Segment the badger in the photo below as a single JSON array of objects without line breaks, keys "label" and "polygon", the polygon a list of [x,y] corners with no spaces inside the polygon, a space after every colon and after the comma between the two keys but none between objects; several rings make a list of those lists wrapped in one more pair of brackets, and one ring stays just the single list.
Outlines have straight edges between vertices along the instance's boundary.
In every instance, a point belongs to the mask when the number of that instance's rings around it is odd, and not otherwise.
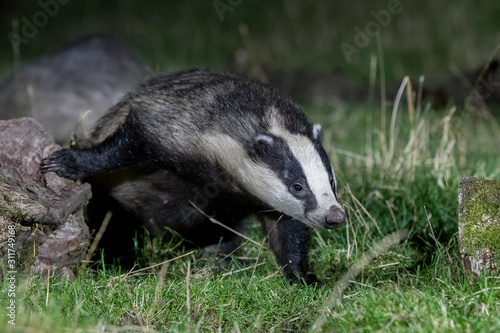
[{"label": "badger", "polygon": [[207,214],[234,230],[243,230],[249,217],[256,214],[269,238],[269,244],[283,270],[283,274],[293,282],[303,279],[307,284],[320,283],[308,263],[308,249],[311,228],[338,228],[345,219],[345,213],[337,198],[337,186],[334,171],[322,144],[322,132],[320,124],[312,125],[294,104],[267,85],[230,74],[201,69],[163,75],[152,79],[128,94],[104,115],[90,136],[81,143],[80,149],[63,149],[42,160],[41,172],[52,172],[70,179],[89,179],[101,187],[104,182],[110,195],[150,230],[153,235],[158,235],[167,227],[202,246],[219,244],[219,251],[230,254],[242,240],[239,235],[209,221]]},{"label": "badger", "polygon": [[[74,135],[81,138],[92,129],[99,118],[129,91],[150,78],[148,65],[136,51],[126,44],[110,36],[103,34],[89,34],[81,37],[67,44],[54,54],[41,57],[25,64],[0,84],[0,119],[9,119],[25,116],[36,117],[60,145],[67,142],[79,121],[82,121]],[[87,110],[92,110],[85,118],[81,119]]]}]

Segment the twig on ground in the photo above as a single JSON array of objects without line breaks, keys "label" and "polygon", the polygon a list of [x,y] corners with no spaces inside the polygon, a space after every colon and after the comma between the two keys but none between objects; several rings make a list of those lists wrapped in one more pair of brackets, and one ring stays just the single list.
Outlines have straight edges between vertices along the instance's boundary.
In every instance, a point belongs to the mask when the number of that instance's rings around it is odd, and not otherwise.
[{"label": "twig on ground", "polygon": [[81,267],[81,270],[85,269],[93,255],[105,231],[106,230],[112,216],[112,211],[108,211],[105,216],[103,221],[86,255]]},{"label": "twig on ground", "polygon": [[207,214],[197,207],[194,203],[190,201],[190,202],[196,210],[197,210],[205,216],[213,223],[223,227],[232,232],[243,238],[248,240],[256,245],[261,246],[261,244],[233,229],[216,220]]},{"label": "twig on ground", "polygon": [[408,236],[408,231],[405,229],[393,233],[387,236],[373,246],[372,249],[368,250],[362,254],[361,258],[355,262],[348,272],[344,274],[336,284],[332,293],[325,303],[319,315],[311,328],[311,331],[321,331],[329,313],[334,305],[339,303],[344,291],[348,286],[350,281],[352,281],[362,270],[368,263],[378,256],[386,252],[391,247],[397,244]]},{"label": "twig on ground", "polygon": [[230,275],[243,271],[251,269],[255,269],[258,266],[265,264],[264,262],[260,263],[259,263],[255,265],[254,265],[244,268],[234,271],[229,272],[222,274],[223,277],[229,275]]},{"label": "twig on ground", "polygon": [[195,252],[194,250],[180,256],[173,258],[151,266],[134,271],[131,271],[127,273],[117,276],[116,276],[111,279],[119,279],[123,277],[130,277],[134,276],[139,272],[156,267],[176,260],[189,255]]}]

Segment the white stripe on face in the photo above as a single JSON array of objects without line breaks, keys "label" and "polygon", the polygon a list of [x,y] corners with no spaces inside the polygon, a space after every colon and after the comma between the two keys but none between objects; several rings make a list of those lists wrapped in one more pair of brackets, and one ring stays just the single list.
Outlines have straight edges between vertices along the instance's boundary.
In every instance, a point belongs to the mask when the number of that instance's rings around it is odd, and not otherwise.
[{"label": "white stripe on face", "polygon": [[320,124],[315,124],[313,127],[313,136],[317,141],[320,138],[321,134],[321,130],[322,128]]}]

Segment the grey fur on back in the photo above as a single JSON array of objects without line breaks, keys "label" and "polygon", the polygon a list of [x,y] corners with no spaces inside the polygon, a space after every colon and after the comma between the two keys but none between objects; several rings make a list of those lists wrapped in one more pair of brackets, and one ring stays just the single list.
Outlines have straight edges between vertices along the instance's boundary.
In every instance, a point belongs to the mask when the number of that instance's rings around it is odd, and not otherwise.
[{"label": "grey fur on back", "polygon": [[[176,140],[176,146],[182,149],[184,138],[190,141],[199,136],[201,141],[207,133],[226,134],[241,142],[260,134],[262,130],[268,128],[273,117],[282,115],[285,127],[293,133],[298,133],[312,137],[312,127],[303,113],[276,91],[265,85],[244,79],[240,76],[197,69],[167,75],[153,79],[128,94],[107,113],[98,123],[90,137],[83,141],[83,146],[94,145],[101,142],[115,131],[126,119],[130,108],[136,111],[147,110],[138,116],[147,123],[146,134],[155,135],[169,131],[167,135],[161,135],[162,139]],[[288,110],[277,115],[270,115],[270,108],[274,106],[279,110]]]},{"label": "grey fur on back", "polygon": [[55,54],[37,59],[26,64],[0,84],[0,119],[10,119],[29,115],[40,121],[59,143],[67,142],[76,125],[87,110],[92,110],[82,122],[76,134],[80,139],[86,136],[99,118],[127,92],[150,77],[147,64],[136,51],[120,41],[104,34],[95,34],[82,37],[68,44]]}]

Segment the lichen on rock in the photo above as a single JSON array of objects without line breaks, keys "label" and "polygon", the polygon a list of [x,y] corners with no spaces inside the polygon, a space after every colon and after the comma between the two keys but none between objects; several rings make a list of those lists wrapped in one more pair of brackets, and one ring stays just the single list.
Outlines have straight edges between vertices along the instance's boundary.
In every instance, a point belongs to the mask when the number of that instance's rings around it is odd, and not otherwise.
[{"label": "lichen on rock", "polygon": [[500,261],[500,181],[474,178],[465,175],[461,182],[459,192],[459,204],[458,208],[459,218],[459,237],[460,247],[465,266],[477,274],[486,268],[491,273],[495,271]]}]

